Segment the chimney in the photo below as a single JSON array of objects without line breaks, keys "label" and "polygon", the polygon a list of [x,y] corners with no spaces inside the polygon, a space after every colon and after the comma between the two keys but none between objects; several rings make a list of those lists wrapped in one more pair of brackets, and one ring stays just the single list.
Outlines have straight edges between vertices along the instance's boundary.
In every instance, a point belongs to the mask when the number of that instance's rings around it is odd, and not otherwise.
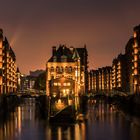
[{"label": "chimney", "polygon": [[56,54],[56,46],[53,46],[52,49],[52,53],[54,57]]},{"label": "chimney", "polygon": [[3,31],[0,27],[0,37],[3,37]]},{"label": "chimney", "polygon": [[74,47],[73,46],[69,46],[71,47],[69,48],[72,53],[74,51]]}]

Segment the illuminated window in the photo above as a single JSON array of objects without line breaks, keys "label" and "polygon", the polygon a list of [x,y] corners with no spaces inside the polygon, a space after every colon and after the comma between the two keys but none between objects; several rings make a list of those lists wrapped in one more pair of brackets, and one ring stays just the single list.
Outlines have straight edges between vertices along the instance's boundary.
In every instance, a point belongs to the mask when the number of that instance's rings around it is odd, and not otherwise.
[{"label": "illuminated window", "polygon": [[50,72],[54,72],[54,67],[51,67],[50,70]]},{"label": "illuminated window", "polygon": [[66,65],[65,70],[66,74],[68,71],[68,67]]},{"label": "illuminated window", "polygon": [[78,71],[76,69],[75,74],[75,76],[78,77]]},{"label": "illuminated window", "polygon": [[63,67],[60,67],[60,72],[62,73],[64,71]]},{"label": "illuminated window", "polygon": [[137,36],[137,33],[135,31],[134,33],[134,38],[138,37]]},{"label": "illuminated window", "polygon": [[57,66],[56,68],[56,72],[59,72],[60,71],[60,67]]},{"label": "illuminated window", "polygon": [[134,61],[137,61],[138,60],[138,56],[136,55],[134,55]]},{"label": "illuminated window", "polygon": [[119,82],[118,87],[121,87],[121,83],[120,84]]},{"label": "illuminated window", "polygon": [[53,97],[56,97],[57,93],[56,95],[56,92],[53,92]]},{"label": "illuminated window", "polygon": [[69,70],[70,74],[72,71],[72,67],[70,65]]},{"label": "illuminated window", "polygon": [[66,89],[66,93],[69,94],[70,90],[68,89]]},{"label": "illuminated window", "polygon": [[121,78],[120,79],[119,77],[118,82],[121,82]]},{"label": "illuminated window", "polygon": [[66,89],[63,89],[63,96],[66,96]]},{"label": "illuminated window", "polygon": [[60,85],[61,87],[61,83],[57,83],[59,87]]},{"label": "illuminated window", "polygon": [[122,66],[121,65],[121,62],[118,62],[118,67]]},{"label": "illuminated window", "polygon": [[72,76],[68,76],[69,79],[73,79],[73,77]]},{"label": "illuminated window", "polygon": [[136,40],[133,47],[136,48],[137,48],[138,44],[138,42]]},{"label": "illuminated window", "polygon": [[67,83],[63,83],[64,86],[67,86]]},{"label": "illuminated window", "polygon": [[134,49],[134,54],[138,54],[138,49]]},{"label": "illuminated window", "polygon": [[138,74],[138,70],[136,68],[134,71],[134,75],[137,75]]},{"label": "illuminated window", "polygon": [[59,84],[55,83],[54,82],[54,86],[57,86]]},{"label": "illuminated window", "polygon": [[67,82],[67,86],[70,86],[72,84],[68,83]]},{"label": "illuminated window", "polygon": [[137,68],[138,67],[138,63],[136,62],[134,62],[134,67]]}]

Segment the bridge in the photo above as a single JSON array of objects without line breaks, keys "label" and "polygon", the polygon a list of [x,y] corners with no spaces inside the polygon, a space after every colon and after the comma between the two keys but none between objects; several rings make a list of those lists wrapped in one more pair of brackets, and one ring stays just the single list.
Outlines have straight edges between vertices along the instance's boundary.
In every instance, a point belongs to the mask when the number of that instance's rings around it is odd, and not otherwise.
[{"label": "bridge", "polygon": [[15,95],[19,97],[33,98],[34,98],[45,95],[44,93],[40,93],[30,92],[16,92],[18,93],[8,94],[6,95]]},{"label": "bridge", "polygon": [[[16,93],[6,94],[2,97],[0,99],[0,108],[4,108],[5,105],[7,109],[8,108],[13,108],[21,102],[24,101],[21,99],[28,98],[35,98],[35,102],[38,107],[40,111],[40,114],[43,114],[44,117],[54,121],[55,120],[59,120],[63,121],[65,119],[70,121],[75,119],[77,114],[79,114],[84,110],[88,99],[94,100],[99,99],[103,99],[109,101],[113,101],[111,100],[115,98],[113,97],[117,97],[117,99],[123,98],[127,96],[127,94],[121,92],[109,93],[109,94],[101,92],[100,93],[92,94],[87,95],[89,96],[75,97],[67,98],[67,97],[59,99],[46,96],[47,95],[43,93],[25,92],[21,93],[20,91],[20,93]],[[6,104],[6,105],[3,104],[7,103]]]},{"label": "bridge", "polygon": [[123,92],[118,91],[104,92],[100,91],[102,92],[91,93],[90,92],[88,97],[90,98],[101,97],[110,97],[117,96],[121,96],[124,97],[122,96],[127,97],[129,94],[130,96],[130,94]]}]

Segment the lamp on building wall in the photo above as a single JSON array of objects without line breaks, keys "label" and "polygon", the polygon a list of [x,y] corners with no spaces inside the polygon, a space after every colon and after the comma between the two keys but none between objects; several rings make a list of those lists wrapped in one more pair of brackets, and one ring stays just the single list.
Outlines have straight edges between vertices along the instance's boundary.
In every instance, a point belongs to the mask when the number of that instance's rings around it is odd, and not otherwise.
[{"label": "lamp on building wall", "polygon": [[58,102],[56,102],[56,108],[59,110],[63,109],[65,106],[61,99],[58,99]]}]

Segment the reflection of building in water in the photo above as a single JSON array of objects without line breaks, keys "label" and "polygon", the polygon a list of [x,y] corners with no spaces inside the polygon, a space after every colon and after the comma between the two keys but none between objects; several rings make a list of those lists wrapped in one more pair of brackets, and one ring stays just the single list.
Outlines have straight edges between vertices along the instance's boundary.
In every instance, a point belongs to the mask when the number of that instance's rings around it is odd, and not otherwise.
[{"label": "reflection of building in water", "polygon": [[31,122],[29,123],[31,124],[35,123],[35,99],[26,99],[26,100],[25,104],[24,104],[20,106],[15,109],[15,110],[16,111],[11,113],[9,118],[3,122],[3,123],[0,127],[0,140],[11,140],[16,138],[14,137],[19,137],[23,131],[23,126],[25,125],[25,121]]},{"label": "reflection of building in water", "polygon": [[21,127],[22,122],[21,109],[19,106],[16,110],[16,112],[15,112],[10,115],[10,119],[6,120],[4,123],[4,127],[0,126],[0,140],[10,140],[15,138],[15,136],[19,136],[21,133],[21,129],[22,125]]},{"label": "reflection of building in water", "polygon": [[76,123],[72,125],[70,124],[71,125],[66,124],[68,125],[62,125],[62,123],[59,127],[59,125],[49,127],[49,129],[50,130],[46,131],[47,137],[47,139],[52,140],[56,140],[54,139],[61,140],[65,140],[63,139],[70,140],[85,140],[86,138],[86,124],[82,122],[80,123]]}]

